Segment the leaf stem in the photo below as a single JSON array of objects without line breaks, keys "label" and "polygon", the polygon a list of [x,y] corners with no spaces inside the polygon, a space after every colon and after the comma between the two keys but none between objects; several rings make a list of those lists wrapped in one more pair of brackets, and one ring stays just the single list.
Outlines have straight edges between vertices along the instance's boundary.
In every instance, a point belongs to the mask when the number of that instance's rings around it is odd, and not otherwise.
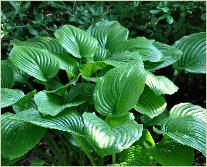
[{"label": "leaf stem", "polygon": [[46,82],[44,82],[45,87],[48,92],[49,88]]},{"label": "leaf stem", "polygon": [[116,162],[116,153],[113,153],[112,156],[112,164],[115,164]]}]

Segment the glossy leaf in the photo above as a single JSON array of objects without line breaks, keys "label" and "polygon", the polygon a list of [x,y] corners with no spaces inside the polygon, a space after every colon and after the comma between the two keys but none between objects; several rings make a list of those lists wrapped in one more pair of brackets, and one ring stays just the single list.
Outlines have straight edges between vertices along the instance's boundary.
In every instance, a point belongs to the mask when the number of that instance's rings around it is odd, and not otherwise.
[{"label": "glossy leaf", "polygon": [[137,111],[150,117],[151,118],[152,118],[159,115],[160,114],[164,111],[167,105],[167,103],[165,101],[164,97],[157,95],[151,90],[149,88],[145,88],[144,92],[141,95],[135,107],[134,107],[136,111]]},{"label": "glossy leaf", "polygon": [[16,89],[12,89],[4,88],[2,89],[1,90],[1,108],[4,108],[10,106],[14,104],[24,96],[24,93],[20,90]]},{"label": "glossy leaf", "polygon": [[175,42],[175,43],[173,46],[179,49],[183,52],[183,56],[181,58],[178,62],[174,63],[173,67],[176,69],[181,70],[185,70],[189,72],[198,73],[206,73],[206,33],[204,32],[199,32],[201,33],[197,33],[182,37],[182,38]]},{"label": "glossy leaf", "polygon": [[178,91],[178,88],[174,83],[164,76],[156,76],[153,74],[149,72],[147,72],[146,85],[148,85],[155,93],[155,94],[159,95],[164,94],[169,94],[169,95],[173,94]]},{"label": "glossy leaf", "polygon": [[197,105],[193,105],[190,103],[181,103],[177,105],[176,105],[171,109],[169,118],[167,120],[162,126],[162,131],[164,131],[169,137],[178,142],[184,145],[186,145],[194,148],[206,155],[206,110]]},{"label": "glossy leaf", "polygon": [[9,58],[16,67],[17,67],[28,74],[42,81],[46,81],[51,78],[55,76],[58,71],[59,67],[58,61],[55,58],[54,60],[54,56],[46,50],[42,49],[35,48],[31,47],[23,47],[17,46],[19,47],[14,47],[11,52]]},{"label": "glossy leaf", "polygon": [[128,65],[120,66],[109,71],[96,83],[96,85],[94,93],[94,102],[96,110],[101,114],[105,116],[122,116],[127,114],[127,112],[135,106],[144,88],[144,85],[146,77],[143,65],[139,64],[140,65],[132,64],[126,64]]},{"label": "glossy leaf", "polygon": [[75,57],[79,58],[86,57],[93,57],[97,49],[98,45],[98,44],[97,40],[82,30],[71,25],[64,25],[55,31],[55,36],[60,44],[71,54]]},{"label": "glossy leaf", "polygon": [[12,120],[8,119],[14,114],[9,113],[8,114],[4,114],[1,118],[1,137],[2,141],[1,146],[1,150],[2,156],[6,158],[13,159],[21,156],[25,154],[30,150],[35,147],[43,136],[45,132],[45,129],[40,127],[35,126],[29,123],[24,122],[22,121]]},{"label": "glossy leaf", "polygon": [[84,127],[81,116],[80,116],[71,110],[66,110],[63,112],[54,117],[52,116],[44,116],[37,110],[33,109],[29,109],[22,112],[18,113],[11,118],[13,120],[24,121],[35,125],[38,126],[51,129],[54,129],[71,133],[77,135],[81,135],[83,132],[83,127]]},{"label": "glossy leaf", "polygon": [[7,60],[1,60],[1,88],[12,88],[12,87],[14,84],[14,74],[13,70],[10,66],[10,62]]},{"label": "glossy leaf", "polygon": [[97,153],[101,156],[109,155],[113,153],[116,153],[128,148],[136,141],[141,137],[142,133],[143,126],[138,124],[134,120],[128,121],[117,126],[113,128],[111,127],[104,121],[92,113],[84,113],[83,116],[85,126],[85,130],[86,138],[91,145]]}]

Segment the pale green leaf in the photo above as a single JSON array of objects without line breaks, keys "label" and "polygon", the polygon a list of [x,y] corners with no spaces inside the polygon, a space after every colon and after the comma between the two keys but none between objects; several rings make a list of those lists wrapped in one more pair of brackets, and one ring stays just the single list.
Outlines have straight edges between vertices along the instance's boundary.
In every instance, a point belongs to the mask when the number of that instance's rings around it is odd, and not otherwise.
[{"label": "pale green leaf", "polygon": [[151,89],[147,88],[145,88],[143,93],[141,95],[135,107],[134,108],[135,110],[152,118],[159,115],[160,114],[164,111],[167,105],[163,96],[156,95]]},{"label": "pale green leaf", "polygon": [[85,126],[85,130],[86,138],[91,145],[97,153],[101,156],[109,155],[113,153],[121,152],[124,148],[125,149],[129,148],[132,144],[140,138],[142,134],[143,126],[138,124],[133,120],[127,121],[117,126],[112,128],[104,121],[92,113],[84,113],[83,116]]},{"label": "pale green leaf", "polygon": [[52,116],[44,116],[37,110],[31,108],[22,112],[15,114],[11,119],[15,120],[24,121],[35,125],[38,126],[51,129],[54,129],[71,133],[77,135],[82,135],[84,125],[82,121],[82,117],[71,110],[66,110],[63,112],[54,117]]},{"label": "pale green leaf", "polygon": [[163,76],[156,76],[153,74],[149,72],[147,72],[146,85],[148,85],[155,93],[155,94],[159,95],[164,94],[169,94],[169,95],[173,94],[178,91],[178,87],[170,80],[167,77]]},{"label": "pale green leaf", "polygon": [[2,118],[1,119],[1,142],[2,140],[1,147],[1,152],[2,156],[6,158],[13,159],[21,156],[25,154],[37,145],[43,136],[45,132],[45,129],[43,128],[32,125],[32,124],[21,121],[15,120],[10,120],[10,117],[14,114],[9,113],[7,114],[3,114]]},{"label": "pale green leaf", "polygon": [[12,89],[4,88],[2,89],[1,90],[1,108],[4,108],[10,106],[14,104],[24,96],[24,93],[20,90],[16,89]]},{"label": "pale green leaf", "polygon": [[162,126],[162,131],[164,131],[169,137],[178,142],[184,145],[186,145],[194,148],[203,153],[203,155],[206,155],[206,110],[197,105],[193,105],[190,103],[181,103],[177,105],[176,105],[172,108],[170,112],[170,116],[168,118],[164,123]]},{"label": "pale green leaf", "polygon": [[206,73],[206,33],[204,32],[199,32],[201,33],[197,33],[182,37],[182,38],[175,42],[175,43],[173,46],[179,49],[183,52],[183,56],[181,58],[178,62],[174,63],[173,67],[178,70],[185,70],[189,72],[196,73]]},{"label": "pale green leaf", "polygon": [[12,88],[14,84],[14,72],[12,68],[10,66],[10,62],[7,60],[1,60],[1,88]]},{"label": "pale green leaf", "polygon": [[14,47],[11,52],[9,58],[14,65],[23,71],[32,76],[42,81],[46,81],[51,78],[55,76],[58,71],[59,67],[58,61],[55,58],[54,60],[54,56],[46,50],[30,47],[17,46],[19,47]]},{"label": "pale green leaf", "polygon": [[80,58],[84,57],[88,58],[89,57],[93,57],[97,49],[98,45],[98,44],[97,40],[88,34],[84,31],[71,25],[64,25],[55,31],[55,36],[60,44],[71,54],[75,57]]},{"label": "pale green leaf", "polygon": [[96,83],[96,85],[94,93],[94,102],[96,110],[101,114],[107,116],[122,116],[126,114],[131,109],[135,106],[139,98],[139,97],[144,89],[144,85],[146,77],[144,67],[143,69],[143,64],[129,64],[121,66],[120,66],[109,71]]}]

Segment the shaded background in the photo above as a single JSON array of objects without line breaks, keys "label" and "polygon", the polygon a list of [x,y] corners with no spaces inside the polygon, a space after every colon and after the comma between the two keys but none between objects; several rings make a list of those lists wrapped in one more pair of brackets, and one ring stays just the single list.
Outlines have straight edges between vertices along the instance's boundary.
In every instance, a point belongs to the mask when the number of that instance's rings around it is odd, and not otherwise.
[{"label": "shaded background", "polygon": [[[10,2],[1,2],[1,38],[1,59],[6,59],[8,56],[11,49],[10,40],[14,39],[25,40],[37,36],[53,36],[55,30],[60,26],[66,24],[70,24],[86,30],[91,24],[104,19],[109,20],[117,20],[125,27],[129,29],[129,37],[145,36],[150,39],[154,39],[160,42],[172,45],[177,40],[183,36],[198,32],[206,32],[206,2],[135,2],[59,2],[18,2],[12,1]],[[192,74],[183,72],[178,76],[174,82],[179,87],[179,91],[173,95],[165,97],[169,108],[181,102],[192,102],[193,104],[197,104],[205,108],[206,106],[206,76],[203,74]],[[172,80],[174,71],[171,66],[158,70],[155,74],[165,76]],[[205,162],[205,158],[201,154],[197,153],[195,159],[194,165],[203,165]],[[27,163],[28,159],[18,163],[20,164],[28,165]]]}]

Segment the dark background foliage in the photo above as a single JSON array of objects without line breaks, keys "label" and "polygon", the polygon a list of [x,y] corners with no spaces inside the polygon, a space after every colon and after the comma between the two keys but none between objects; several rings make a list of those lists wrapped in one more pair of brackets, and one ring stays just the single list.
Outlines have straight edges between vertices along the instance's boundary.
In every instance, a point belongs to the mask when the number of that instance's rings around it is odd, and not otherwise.
[{"label": "dark background foliage", "polygon": [[[25,40],[37,36],[53,36],[55,30],[60,26],[66,24],[70,24],[86,30],[91,24],[104,19],[109,20],[117,20],[124,26],[129,29],[130,37],[144,36],[150,39],[154,39],[160,42],[170,44],[170,45],[183,36],[198,32],[202,32],[206,31],[206,2],[161,2],[157,1],[151,2],[82,2],[69,2],[53,1],[37,2],[23,1],[17,2],[13,1],[7,2],[3,1],[1,4],[2,11],[1,16],[1,45],[2,49],[1,54],[3,59],[7,58],[11,49],[10,40],[14,39]],[[168,108],[170,108],[174,105],[179,103],[188,101],[205,107],[206,105],[205,97],[206,87],[205,75],[201,74],[191,74],[183,72],[177,78],[174,82],[179,88],[178,92],[171,96],[167,97]],[[168,78],[172,79],[174,74],[172,67],[167,67],[157,71],[156,74],[168,76]],[[195,165],[201,165],[205,162],[205,158],[196,154]],[[22,163],[27,165],[27,162]]]}]

